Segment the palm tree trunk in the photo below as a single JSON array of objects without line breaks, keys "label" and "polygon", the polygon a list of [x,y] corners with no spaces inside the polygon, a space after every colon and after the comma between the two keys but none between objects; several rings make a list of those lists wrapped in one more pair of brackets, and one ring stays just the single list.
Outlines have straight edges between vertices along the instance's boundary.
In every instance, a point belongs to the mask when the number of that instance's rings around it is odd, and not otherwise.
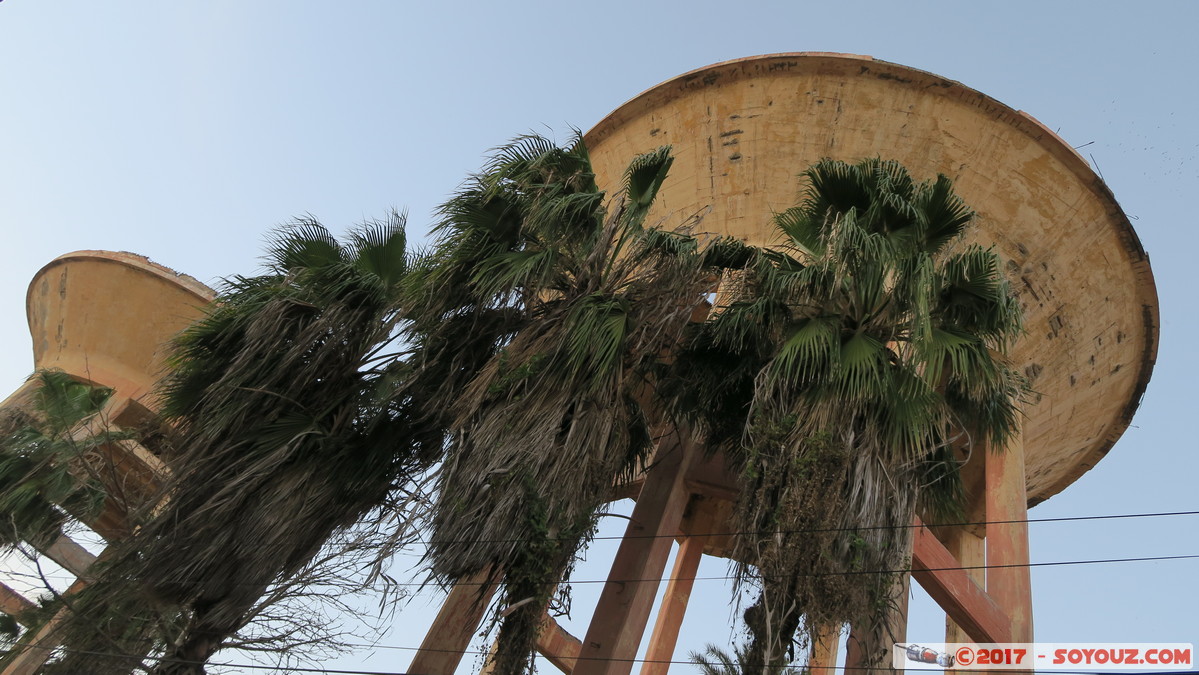
[{"label": "palm tree trunk", "polygon": [[269,583],[244,574],[234,574],[230,578],[229,593],[216,600],[199,600],[192,605],[192,618],[174,649],[161,658],[153,671],[153,675],[204,675],[206,662],[222,647],[225,642],[246,624],[248,615],[269,588]]},{"label": "palm tree trunk", "polygon": [[502,622],[497,637],[491,672],[495,675],[522,675],[531,671],[532,661],[532,651],[531,646],[535,646],[541,629],[541,617],[545,608],[543,603],[534,598],[529,598],[527,602],[505,617]]},{"label": "palm tree trunk", "polygon": [[794,659],[790,651],[793,638],[799,628],[803,614],[794,594],[794,587],[792,583],[779,584],[767,582],[754,605],[747,609],[744,614],[746,624],[750,631],[750,638],[742,664],[747,673],[755,672],[767,675],[779,672]]},{"label": "palm tree trunk", "polygon": [[223,641],[237,630],[238,626],[218,626],[211,615],[211,605],[195,609],[193,625],[186,631],[184,640],[176,646],[172,652],[161,659],[153,671],[153,675],[204,675],[206,662],[220,649]]}]

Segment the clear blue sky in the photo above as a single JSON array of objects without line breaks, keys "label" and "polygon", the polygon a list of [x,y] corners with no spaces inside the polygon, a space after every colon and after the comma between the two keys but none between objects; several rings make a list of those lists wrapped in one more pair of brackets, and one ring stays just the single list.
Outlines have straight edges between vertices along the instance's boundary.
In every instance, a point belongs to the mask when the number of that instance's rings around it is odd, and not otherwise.
[{"label": "clear blue sky", "polygon": [[[1105,460],[1073,486],[1031,512],[1032,517],[1198,510],[1199,443],[1194,430],[1199,359],[1190,343],[1199,331],[1194,276],[1199,239],[1191,205],[1199,183],[1199,127],[1196,123],[1199,4],[1191,2],[1117,3],[1069,2],[744,2],[460,3],[257,1],[170,2],[7,0],[0,2],[0,218],[5,264],[0,265],[0,390],[14,390],[32,367],[24,314],[24,290],[37,269],[62,252],[91,248],[134,251],[204,281],[253,271],[265,231],[294,215],[312,213],[336,231],[395,207],[408,209],[413,232],[425,230],[432,211],[481,161],[487,149],[529,129],[569,135],[571,126],[586,129],[638,92],[679,73],[725,59],[772,52],[829,51],[866,54],[953,78],[1036,117],[1095,160],[1150,253],[1161,301],[1162,330],[1158,366],[1133,426]],[[1041,567],[1033,571],[1036,632],[1040,641],[1199,641],[1195,583],[1199,561]],[[1034,562],[1199,553],[1199,518],[1185,517],[1031,525]],[[700,580],[684,636],[687,648],[728,641],[727,588]],[[400,610],[384,645],[415,646],[432,610],[420,601]],[[939,616],[917,600],[908,638],[935,643],[943,638]],[[381,650],[337,662],[396,672],[406,668],[410,652]],[[594,579],[599,567],[587,566],[575,576]],[[723,575],[719,561],[706,565],[703,573]]]}]

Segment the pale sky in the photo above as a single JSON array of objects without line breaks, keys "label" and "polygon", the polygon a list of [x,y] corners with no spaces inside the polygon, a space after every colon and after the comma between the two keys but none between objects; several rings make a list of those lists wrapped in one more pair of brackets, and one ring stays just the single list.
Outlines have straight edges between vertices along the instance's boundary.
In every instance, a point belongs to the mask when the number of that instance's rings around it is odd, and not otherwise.
[{"label": "pale sky", "polygon": [[[530,129],[568,138],[573,127],[585,130],[630,97],[680,73],[723,60],[773,52],[826,51],[866,54],[954,79],[1036,117],[1093,161],[1130,217],[1151,258],[1160,299],[1162,326],[1157,368],[1133,425],[1105,460],[1071,487],[1030,512],[1032,518],[1198,510],[1199,443],[1194,432],[1199,359],[1189,342],[1199,330],[1193,278],[1199,241],[1190,203],[1199,187],[1198,62],[1199,4],[1191,2],[1113,3],[1085,2],[766,2],[442,3],[207,0],[203,2],[6,0],[0,3],[0,220],[6,263],[0,267],[1,391],[12,391],[33,368],[24,314],[25,289],[38,268],[62,253],[89,248],[132,251],[209,283],[227,275],[253,273],[266,230],[296,215],[311,213],[336,232],[394,208],[407,209],[412,233],[426,230],[433,210],[482,160],[488,149]],[[1199,642],[1196,583],[1199,560],[1034,567],[1034,616],[1038,641]],[[1031,524],[1033,562],[1199,554],[1199,517]],[[723,582],[700,580],[677,658],[709,641],[730,644],[729,592]],[[420,600],[398,610],[393,628],[380,645],[416,647],[434,609]],[[337,661],[335,667],[402,672],[412,652],[379,648]],[[944,629],[937,611],[918,596],[913,605],[909,641],[941,642]],[[575,579],[603,578],[603,563],[580,567]],[[724,562],[707,560],[700,576],[724,576]],[[590,609],[575,614],[571,630],[580,634]]]}]

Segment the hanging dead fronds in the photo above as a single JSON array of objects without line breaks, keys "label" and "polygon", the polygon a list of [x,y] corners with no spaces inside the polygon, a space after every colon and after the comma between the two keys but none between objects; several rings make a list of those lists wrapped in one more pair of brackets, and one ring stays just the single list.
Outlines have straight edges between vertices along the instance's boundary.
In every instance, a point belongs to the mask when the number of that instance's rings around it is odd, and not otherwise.
[{"label": "hanging dead fronds", "polygon": [[[732,529],[739,532],[734,549],[740,581],[759,588],[758,600],[746,613],[748,661],[766,670],[786,664],[795,631],[851,623],[878,625],[896,586],[889,570],[904,569],[910,552],[910,524],[917,507],[954,509],[959,494],[952,448],[983,440],[1000,446],[1014,429],[1023,381],[1002,355],[1020,331],[1020,312],[993,251],[955,245],[973,216],[945,177],[918,185],[898,163],[873,159],[851,165],[826,159],[804,173],[810,185],[802,204],[775,217],[783,245],[742,255],[736,292],[727,292],[707,323],[694,329],[675,367],[674,403],[742,473],[744,484]],[[886,652],[878,643],[864,647],[869,659]]]},{"label": "hanging dead fronds", "polygon": [[[333,534],[351,527],[386,503],[394,491],[406,489],[439,456],[441,433],[417,422],[413,399],[396,397],[391,382],[397,356],[391,353],[399,324],[398,296],[408,265],[402,217],[395,215],[389,222],[364,225],[342,243],[310,218],[276,232],[268,250],[265,275],[229,279],[205,317],[178,337],[163,391],[167,412],[180,434],[167,461],[174,475],[160,503],[132,538],[120,544],[80,603],[102,614],[140,587],[141,613],[174,629],[157,673],[199,673],[210,656],[253,619],[261,597],[305,568]],[[79,630],[87,631],[88,613],[83,611]]]},{"label": "hanging dead fronds", "polygon": [[[525,137],[499,150],[490,164],[445,208],[440,240],[414,293],[418,343],[429,347],[427,362],[442,378],[462,384],[444,389],[454,397],[441,400],[454,431],[438,480],[428,558],[434,579],[447,583],[489,569],[503,582],[499,639],[494,662],[499,673],[516,674],[529,669],[541,615],[587,537],[614,481],[631,473],[650,449],[649,377],[675,342],[711,283],[694,238],[645,226],[645,217],[672,161],[666,148],[633,159],[620,193],[609,196],[598,190],[581,140],[563,149],[540,137]],[[461,367],[445,368],[437,354],[458,353]]]}]

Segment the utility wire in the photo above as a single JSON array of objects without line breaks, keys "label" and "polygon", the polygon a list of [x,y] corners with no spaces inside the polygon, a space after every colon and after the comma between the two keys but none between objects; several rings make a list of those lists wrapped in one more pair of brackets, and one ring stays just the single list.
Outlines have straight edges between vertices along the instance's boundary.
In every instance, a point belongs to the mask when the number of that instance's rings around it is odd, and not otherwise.
[{"label": "utility wire", "polygon": [[408,675],[407,673],[392,671],[373,671],[317,668],[297,666],[286,666],[223,662],[205,662],[173,658],[165,656],[155,657],[145,657],[119,653],[77,649],[59,646],[46,646],[34,644],[18,644],[11,648],[13,653],[31,649],[47,651],[57,651],[88,656],[123,659],[138,663],[149,661],[186,665],[197,665],[212,668],[233,668],[280,672],[325,673],[332,675]]},{"label": "utility wire", "polygon": [[[933,524],[929,523],[856,527],[818,528],[804,528],[792,530],[760,530],[678,534],[639,534],[602,536],[592,537],[588,541],[620,540],[627,539],[653,539],[666,538],[675,539],[693,537],[717,537],[751,535],[797,534],[896,529],[985,526],[990,525],[1093,521],[1104,520],[1188,516],[1199,516],[1199,510],[1165,512],[1149,512],[1125,514],[1110,514],[1083,516],[1070,516],[1005,520],[957,522]],[[478,544],[519,543],[525,541],[522,537],[511,539],[482,539],[473,541]],[[412,540],[411,545],[429,545],[434,542],[423,540]],[[548,541],[573,541],[573,538],[547,538]],[[436,543],[445,544],[462,543],[462,540],[447,540]]]},{"label": "utility wire", "polygon": [[[708,661],[652,659],[632,658],[575,656],[569,655],[547,655],[537,652],[540,656],[549,659],[584,661],[596,661],[630,663],[650,663],[680,665],[708,665],[719,666],[723,664]],[[426,651],[440,653],[457,653],[475,655],[488,655],[489,651],[469,649],[461,651],[445,649],[398,646],[376,645],[372,647],[408,651]],[[845,671],[889,671],[894,669],[887,666],[868,667],[864,666],[823,666],[819,669]],[[1108,675],[1091,671],[1052,669],[1051,673],[1060,673],[1064,675]],[[1168,675],[1194,671],[1136,671],[1141,675]],[[954,666],[952,672],[993,672],[992,668],[962,668]],[[910,668],[923,672],[943,672],[943,670],[932,669]],[[408,675],[403,672],[391,675]],[[368,645],[349,645],[364,647]],[[1027,671],[1032,671],[1031,666]]]},{"label": "utility wire", "polygon": [[[1199,509],[1190,511],[1156,512],[1125,514],[1114,514],[1002,520],[958,522],[931,524],[930,523],[857,527],[823,528],[806,528],[794,530],[766,530],[696,533],[685,535],[692,537],[703,536],[707,537],[736,536],[751,534],[769,535],[774,534],[794,534],[873,530],[952,527],[965,527],[995,525],[1124,519],[1185,516],[1199,515]],[[628,538],[678,538],[678,535],[648,535],[640,535],[595,537],[591,540],[618,540]],[[499,540],[491,543],[505,543],[518,540]]]},{"label": "utility wire", "polygon": [[[1196,559],[1199,555],[1178,555],[1065,561],[1033,562],[1025,564],[984,565],[919,569],[927,572],[1028,567],[1041,567]],[[1146,513],[1095,515],[1013,520],[948,523],[939,526],[959,526],[1103,520],[1141,518],[1188,516],[1199,515],[1199,511],[1177,511]],[[397,671],[377,671],[339,670],[273,666],[233,663],[212,663],[211,666],[284,672],[327,673],[334,675],[408,675]],[[890,529],[919,527],[915,524],[896,526],[880,526],[876,528],[837,528],[778,531],[784,533],[794,533],[840,531],[858,529]],[[809,576],[828,576],[912,572],[913,568],[881,571],[852,571],[823,573]],[[616,540],[628,538],[677,538],[677,535],[633,535],[627,536],[596,537],[592,540]],[[659,582],[675,580],[669,577],[643,579],[613,580],[614,583]],[[734,580],[735,575],[682,578],[686,580],[707,581]],[[348,646],[400,650],[416,650],[420,648],[386,645],[350,645]],[[734,532],[695,534],[687,536],[727,536],[741,534],[764,534],[770,531],[756,532]],[[129,656],[113,653],[79,651],[78,653],[100,656],[123,657]],[[1148,675],[1170,675],[1187,671],[1139,671]],[[604,580],[571,580],[570,584],[585,584],[608,583]],[[1092,671],[1055,671],[1064,675],[1091,675]],[[392,583],[395,586],[425,586],[425,582]],[[462,581],[458,585],[487,585],[487,582]],[[667,661],[672,664],[697,665],[691,661]],[[489,540],[494,543],[508,542],[520,540]],[[635,662],[648,662],[643,659],[624,659]],[[469,650],[463,653],[484,654]],[[958,669],[962,672],[975,672],[968,669]],[[835,667],[844,672],[846,667]],[[557,585],[558,581],[546,582]],[[38,648],[35,644],[25,646]],[[938,525],[924,525],[932,528]]]},{"label": "utility wire", "polygon": [[[1002,520],[953,522],[932,524],[931,523],[853,527],[805,528],[790,530],[757,530],[678,534],[642,534],[599,536],[590,538],[589,541],[668,538],[675,539],[682,537],[717,537],[751,535],[796,534],[901,529],[951,527],[962,527],[1015,524],[1107,520],[1141,518],[1187,516],[1199,515],[1199,510],[1186,511],[1098,515]],[[509,539],[487,539],[471,540],[472,543],[485,544],[518,543],[525,541],[522,537]],[[439,541],[413,540],[411,544],[422,544],[427,546],[435,543],[441,545],[463,543],[464,540],[443,540]],[[573,537],[547,537],[545,541],[574,541]]]},{"label": "utility wire", "polygon": [[[60,646],[52,647],[37,645],[20,645],[16,649],[35,649],[66,652],[84,655],[134,660],[140,663],[147,660],[181,664],[203,665],[210,667],[251,669],[278,672],[327,673],[331,675],[412,675],[404,671],[375,671],[317,668],[296,666],[260,665],[225,662],[221,663],[200,662],[168,657],[143,657],[113,652],[74,649]],[[676,665],[723,665],[716,662],[688,660],[684,661],[675,660],[605,657],[592,657],[580,655],[546,655],[537,653],[547,659],[633,663],[652,663]],[[470,655],[488,655],[489,651],[470,649],[460,650],[382,645],[352,644],[348,646],[407,651],[421,651]],[[864,666],[830,666],[823,669],[845,672],[854,671],[889,671],[894,669],[887,666],[868,667]],[[1080,670],[1054,670],[1050,672],[1066,675],[1108,675],[1104,672]],[[1180,675],[1193,671],[1135,671],[1141,675]],[[964,668],[954,667],[953,672],[992,672],[990,668]],[[922,672],[944,672],[939,670],[912,668]]]},{"label": "utility wire", "polygon": [[[885,570],[858,570],[815,573],[801,576],[808,577],[841,576],[853,576],[903,573],[978,570],[1067,566],[1074,565],[1083,565],[1199,559],[1199,554],[1176,555],[1039,562],[940,567],[936,568],[913,567]],[[618,583],[622,584],[671,581],[716,581],[737,579],[737,575],[724,575],[722,576],[690,577],[663,577],[611,580],[607,579],[569,580],[548,580],[539,583],[557,585]],[[412,586],[428,586],[431,582],[390,582],[389,586],[405,587]],[[454,586],[489,586],[492,582],[458,581]],[[60,579],[74,579],[77,577],[51,576]],[[228,585],[242,585],[230,581]],[[90,581],[95,578],[84,578]]]},{"label": "utility wire", "polygon": [[[1152,512],[1125,514],[1110,514],[1086,516],[1068,516],[1047,518],[931,524],[909,524],[893,526],[877,526],[857,528],[810,528],[795,530],[770,530],[731,532],[693,533],[685,535],[645,534],[593,537],[590,541],[634,539],[643,539],[738,536],[749,534],[767,535],[772,534],[799,534],[823,532],[858,531],[880,529],[905,529],[919,527],[955,527],[1009,524],[1088,521],[1123,519],[1189,516],[1199,515],[1199,509],[1190,511]],[[479,540],[475,543],[517,543],[524,539],[494,539],[492,540]],[[48,578],[71,581],[77,578],[95,579],[88,577],[76,577],[72,575],[44,575]],[[1090,564],[1094,561],[1074,561],[1068,562],[1040,563],[1044,565]],[[391,584],[395,586],[425,586],[425,582]],[[603,583],[595,580],[582,580],[571,583]],[[964,567],[944,569],[981,569],[984,567]],[[411,543],[429,545],[428,541],[415,540]],[[1163,557],[1154,559],[1172,559],[1172,557]],[[1111,562],[1121,562],[1125,560],[1115,560]],[[715,577],[727,579],[731,577]]]},{"label": "utility wire", "polygon": [[[755,530],[678,534],[649,534],[611,535],[591,537],[588,541],[667,538],[676,539],[682,537],[717,537],[751,535],[795,534],[898,529],[983,526],[992,525],[1095,521],[1124,519],[1193,516],[1199,515],[1199,509],[1185,511],[1154,512],[1037,518],[930,523],[852,527],[804,528],[789,530]],[[472,541],[479,544],[520,543],[524,538],[507,538],[503,539],[481,539]],[[415,539],[409,542],[413,545],[429,545],[435,543],[442,545],[461,543],[466,540],[444,540],[436,541]],[[547,537],[546,541],[574,541],[573,537]],[[619,514],[601,514],[627,518],[632,518]]]},{"label": "utility wire", "polygon": [[[1199,559],[1199,554],[1188,555],[1101,559],[1070,561],[1058,561],[1019,563],[994,565],[957,566],[933,568],[906,568],[887,570],[864,570],[829,572],[800,575],[806,577],[843,576],[853,576],[921,572],[955,571],[962,570],[1023,568],[1137,562],[1148,562],[1174,560]],[[676,581],[717,581],[738,579],[735,575],[700,577],[660,577],[636,579],[605,580],[568,580],[566,584],[597,584],[614,583],[621,584]],[[465,586],[486,586],[491,584],[487,581],[479,582],[461,581],[454,584]],[[419,586],[428,584],[414,582],[393,584],[400,586]],[[561,581],[546,581],[540,583],[558,585]],[[761,575],[753,575],[759,579]]]}]

